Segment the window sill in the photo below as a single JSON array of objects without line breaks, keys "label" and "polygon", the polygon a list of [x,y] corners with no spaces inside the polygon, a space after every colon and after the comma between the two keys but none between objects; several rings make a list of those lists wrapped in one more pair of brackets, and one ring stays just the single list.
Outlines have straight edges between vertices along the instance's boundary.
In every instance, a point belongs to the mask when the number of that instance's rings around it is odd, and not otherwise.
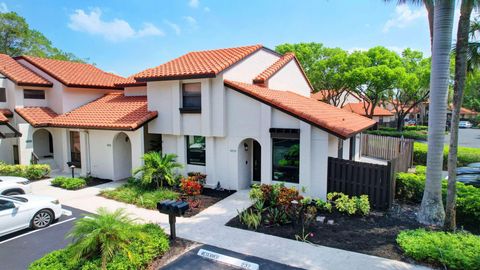
[{"label": "window sill", "polygon": [[180,113],[201,113],[201,108],[179,108]]}]

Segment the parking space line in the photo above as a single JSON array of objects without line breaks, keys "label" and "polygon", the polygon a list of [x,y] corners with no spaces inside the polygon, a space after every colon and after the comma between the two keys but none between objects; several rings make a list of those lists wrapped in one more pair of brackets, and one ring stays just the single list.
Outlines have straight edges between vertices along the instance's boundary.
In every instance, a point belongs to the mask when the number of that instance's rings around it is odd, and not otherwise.
[{"label": "parking space line", "polygon": [[75,217],[68,219],[54,224],[49,226],[45,228],[34,230],[31,231],[24,234],[19,235],[14,237],[0,242],[0,245],[13,240],[20,238],[24,236],[29,235],[33,233],[42,231],[46,229],[51,228],[64,223],[71,221],[76,219],[76,217]]}]

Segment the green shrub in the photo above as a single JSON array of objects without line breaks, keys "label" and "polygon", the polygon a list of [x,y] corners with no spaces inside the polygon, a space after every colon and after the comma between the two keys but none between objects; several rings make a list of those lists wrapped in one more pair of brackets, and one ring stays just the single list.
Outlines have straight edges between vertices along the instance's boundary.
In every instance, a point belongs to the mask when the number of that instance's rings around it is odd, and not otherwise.
[{"label": "green shrub", "polygon": [[60,177],[57,177],[51,181],[52,186],[60,187],[69,190],[76,190],[82,188],[86,186],[86,180],[82,178],[61,177]]},{"label": "green shrub", "polygon": [[[456,182],[457,192],[457,198],[456,207],[457,219],[461,225],[474,226],[478,226],[480,223],[480,188],[464,184],[460,182]],[[420,203],[422,199],[424,190],[426,177],[425,174],[398,173],[396,177],[396,199],[406,202],[413,203]],[[445,202],[447,190],[447,182],[445,179],[442,183],[442,193],[444,201]]]},{"label": "green shrub", "polygon": [[419,125],[417,126],[404,126],[404,130],[411,131],[411,130],[418,131],[428,131],[428,126],[423,126]]},{"label": "green shrub", "polygon": [[37,180],[45,178],[50,174],[50,166],[46,164],[23,165],[11,165],[3,163],[0,163],[0,175],[10,176],[14,176],[23,177],[32,180]]},{"label": "green shrub", "polygon": [[[127,270],[145,269],[148,264],[155,258],[163,255],[169,248],[169,244],[168,237],[161,228],[154,224],[147,224],[143,225],[134,225],[129,227],[130,230],[137,230],[142,232],[141,237],[130,239],[129,248],[130,255],[123,252],[116,251],[113,257],[107,265],[107,269],[112,270]],[[72,246],[68,246],[67,248],[58,250],[50,253],[38,260],[34,262],[29,266],[28,270],[72,270],[76,269],[87,270],[97,270],[101,268],[101,258],[92,258],[88,260],[83,259],[77,262],[72,260],[73,254]]]},{"label": "green shrub", "polygon": [[420,175],[425,175],[426,173],[426,166],[421,165],[417,165],[415,168],[415,174]]},{"label": "green shrub", "polygon": [[397,237],[397,242],[406,254],[418,261],[422,261],[444,266],[449,269],[456,269],[469,270],[480,269],[480,237],[472,234],[464,233],[453,233],[426,231],[423,229],[402,231]]},{"label": "green shrub", "polygon": [[365,133],[370,134],[384,136],[397,137],[401,137],[418,140],[427,140],[427,132],[423,130],[405,130],[401,132],[399,132],[394,129],[392,130],[370,130]]},{"label": "green shrub", "polygon": [[245,225],[250,229],[256,230],[261,223],[262,219],[262,216],[260,212],[253,211],[253,209],[248,209],[250,210],[245,210],[241,212],[237,210],[240,222]]},{"label": "green shrub", "polygon": [[[458,147],[458,151],[457,166],[460,167],[465,166],[471,163],[480,162],[480,148]],[[417,141],[414,145],[414,164],[419,165],[426,165],[428,148],[428,145],[424,143],[417,143]],[[447,166],[448,158],[449,146],[444,146],[443,169],[447,171]]]},{"label": "green shrub", "polygon": [[327,194],[327,200],[332,203],[339,212],[346,213],[350,215],[357,214],[364,215],[368,215],[370,211],[370,203],[367,195],[361,195],[360,197],[354,196],[350,197],[345,194],[337,192],[332,192]]},{"label": "green shrub", "polygon": [[168,199],[175,200],[179,198],[179,194],[171,189],[165,188],[154,189],[146,188],[130,183],[126,184],[113,190],[104,190],[100,193],[103,197],[119,201],[136,205],[143,208],[152,209],[156,209],[157,202]]}]

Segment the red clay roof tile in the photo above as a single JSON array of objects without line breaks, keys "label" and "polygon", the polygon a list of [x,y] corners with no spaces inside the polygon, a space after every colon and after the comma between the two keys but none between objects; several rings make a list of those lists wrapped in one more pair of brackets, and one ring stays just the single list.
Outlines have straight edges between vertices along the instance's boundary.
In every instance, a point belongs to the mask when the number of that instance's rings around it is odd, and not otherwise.
[{"label": "red clay roof tile", "polygon": [[242,60],[253,53],[264,47],[261,45],[255,45],[249,46],[230,48],[191,52],[156,67],[148,69],[134,75],[135,79],[143,81],[154,80],[165,80],[209,77],[213,77],[234,64]]},{"label": "red clay roof tile", "polygon": [[[358,103],[349,103],[345,104],[342,108],[343,109],[350,112],[365,116],[367,115],[365,111],[365,105],[362,101]],[[382,107],[378,106],[376,106],[374,110],[373,116],[393,116],[392,112]]]},{"label": "red clay roof tile", "polygon": [[52,83],[32,71],[26,67],[17,62],[16,60],[9,56],[5,54],[0,54],[0,72],[8,78],[17,84],[23,86],[40,86],[51,87]]},{"label": "red clay roof tile", "polygon": [[266,82],[277,72],[281,69],[293,59],[296,57],[293,53],[287,53],[281,57],[274,63],[253,79],[253,83],[261,86],[263,85],[267,85]]},{"label": "red clay roof tile", "polygon": [[110,73],[106,72],[90,64],[59,60],[27,56],[20,56],[15,59],[23,59],[31,64],[35,66],[59,81],[63,84],[70,87],[94,88],[111,89],[123,89],[120,87],[115,85],[115,83],[124,81],[126,78]]},{"label": "red clay roof tile", "polygon": [[308,97],[302,96],[298,94],[288,91],[275,90],[250,84],[226,80],[224,82],[225,86],[244,94],[269,105],[317,127],[344,139],[348,138],[374,125],[376,122],[368,118],[354,114]]},{"label": "red clay roof tile", "polygon": [[105,96],[80,107],[70,112],[61,115],[51,114],[47,112],[54,112],[47,108],[35,108],[29,107],[16,109],[17,113],[33,126],[45,126],[71,128],[100,129],[117,130],[134,130],[140,127],[148,121],[157,117],[157,111],[147,111],[147,96],[125,96],[122,94],[107,94]]}]

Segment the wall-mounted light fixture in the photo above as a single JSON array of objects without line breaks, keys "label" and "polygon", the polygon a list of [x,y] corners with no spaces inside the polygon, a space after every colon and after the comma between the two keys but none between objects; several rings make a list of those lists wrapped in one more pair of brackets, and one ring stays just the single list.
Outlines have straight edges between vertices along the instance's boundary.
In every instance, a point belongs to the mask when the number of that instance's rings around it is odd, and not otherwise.
[{"label": "wall-mounted light fixture", "polygon": [[248,151],[248,144],[246,143],[244,143],[244,150],[247,151]]}]

